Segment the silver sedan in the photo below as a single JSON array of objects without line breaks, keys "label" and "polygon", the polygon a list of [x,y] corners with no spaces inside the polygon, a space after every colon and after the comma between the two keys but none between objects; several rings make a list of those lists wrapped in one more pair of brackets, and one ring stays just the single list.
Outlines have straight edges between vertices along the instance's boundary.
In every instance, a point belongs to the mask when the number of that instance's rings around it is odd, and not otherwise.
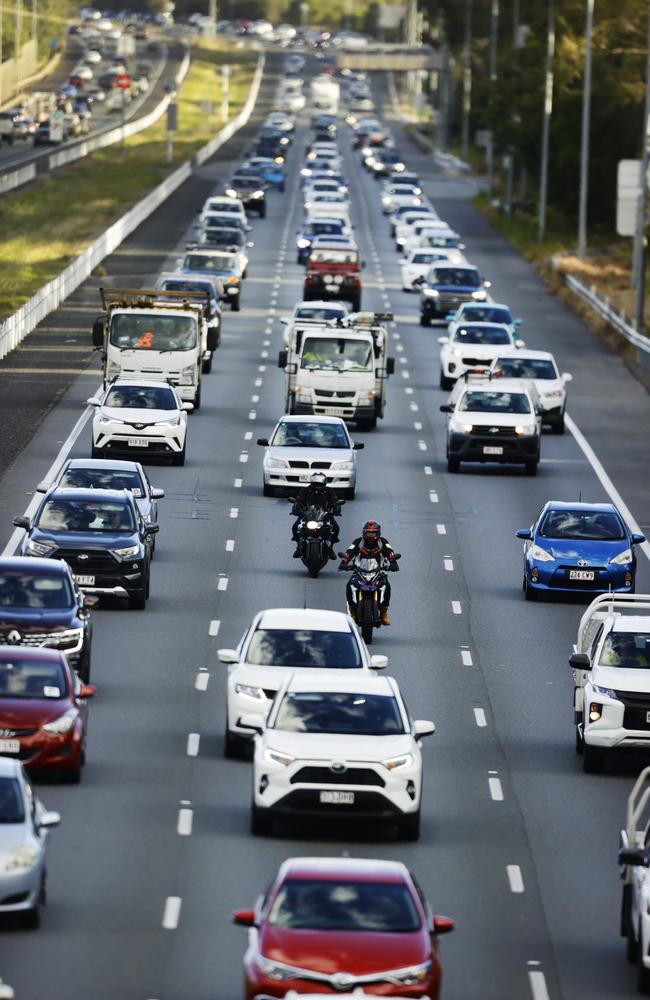
[{"label": "silver sedan", "polygon": [[274,495],[275,491],[294,493],[308,485],[312,472],[323,472],[327,478],[328,485],[336,490],[341,497],[354,498],[356,489],[357,463],[356,451],[364,447],[363,443],[352,443],[344,420],[340,417],[320,415],[309,416],[287,415],[278,422],[270,439],[260,438],[257,443],[266,448],[263,463],[263,492],[265,496]]}]

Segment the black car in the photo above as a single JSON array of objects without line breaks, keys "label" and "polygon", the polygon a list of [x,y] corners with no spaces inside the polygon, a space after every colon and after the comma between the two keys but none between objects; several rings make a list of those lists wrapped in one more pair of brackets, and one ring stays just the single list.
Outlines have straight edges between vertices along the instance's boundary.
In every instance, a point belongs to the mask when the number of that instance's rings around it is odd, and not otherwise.
[{"label": "black car", "polygon": [[33,141],[34,145],[48,145],[52,144],[57,145],[61,142],[65,142],[68,138],[67,130],[64,126],[62,129],[62,139],[52,139],[50,133],[50,123],[48,119],[39,124],[33,136]]},{"label": "black car", "polygon": [[456,311],[463,302],[474,301],[485,301],[489,298],[486,290],[492,284],[484,280],[476,267],[468,265],[456,266],[442,263],[432,266],[425,282],[421,285],[420,312],[420,326],[429,326],[432,320],[444,319],[448,313]]},{"label": "black car", "polygon": [[399,174],[405,170],[405,163],[400,153],[394,149],[381,149],[372,153],[369,169],[375,178],[384,178],[394,174]]},{"label": "black car", "polygon": [[199,235],[197,243],[186,247],[191,250],[196,246],[212,247],[222,249],[234,251],[244,250],[252,246],[252,242],[246,240],[246,234],[238,227],[207,226]]},{"label": "black car", "polygon": [[89,608],[97,602],[97,597],[83,594],[76,585],[70,567],[60,559],[9,557],[0,560],[0,646],[17,646],[32,648],[45,647],[60,650],[85,683],[89,680],[91,667],[92,617]]},{"label": "black car", "polygon": [[77,585],[85,591],[103,596],[126,598],[131,608],[143,609],[149,596],[151,549],[152,537],[160,529],[156,522],[145,523],[132,494],[127,491],[57,488],[46,493],[32,521],[26,516],[15,517],[14,524],[27,532],[21,548],[21,554],[66,560],[72,570]]},{"label": "black car", "polygon": [[233,176],[226,187],[226,194],[231,197],[240,199],[247,213],[256,212],[260,218],[266,217],[265,183],[262,177],[257,174],[239,173]]},{"label": "black car", "polygon": [[341,219],[316,218],[303,224],[302,228],[298,230],[296,235],[297,263],[304,264],[308,258],[313,240],[319,236],[345,235],[345,222]]}]

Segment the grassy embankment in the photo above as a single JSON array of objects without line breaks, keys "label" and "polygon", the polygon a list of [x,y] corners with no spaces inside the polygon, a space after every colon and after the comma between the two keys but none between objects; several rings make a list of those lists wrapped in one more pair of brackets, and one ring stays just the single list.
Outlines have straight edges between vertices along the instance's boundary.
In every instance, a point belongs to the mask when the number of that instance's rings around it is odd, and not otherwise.
[{"label": "grassy embankment", "polygon": [[[190,157],[222,127],[220,112],[222,64],[231,63],[229,112],[233,118],[245,103],[258,53],[220,41],[203,41],[193,48],[190,71],[178,95],[178,129],[174,136],[174,162],[170,165],[165,162],[165,115],[150,128],[128,139],[122,152],[119,145],[111,146],[59,171],[21,191],[5,196],[0,203],[0,317],[10,314],[77,256],[109,225],[163,180],[168,173]],[[212,114],[205,114],[203,101],[212,101]]]}]

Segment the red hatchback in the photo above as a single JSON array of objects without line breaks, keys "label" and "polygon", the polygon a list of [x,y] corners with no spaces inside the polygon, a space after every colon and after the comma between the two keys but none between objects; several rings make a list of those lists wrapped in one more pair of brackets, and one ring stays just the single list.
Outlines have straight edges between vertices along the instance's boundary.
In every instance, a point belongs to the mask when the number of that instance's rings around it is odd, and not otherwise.
[{"label": "red hatchback", "polygon": [[296,858],[285,861],[266,895],[259,900],[255,910],[237,910],[232,917],[236,924],[254,928],[244,960],[245,998],[251,1000],[259,994],[280,998],[292,989],[300,994],[352,992],[356,987],[373,996],[438,999],[441,980],[437,936],[455,929],[453,920],[434,916],[408,869],[400,862],[337,858]]},{"label": "red hatchback", "polygon": [[82,684],[63,653],[53,649],[13,647],[4,646],[0,651],[0,755],[18,758],[29,770],[55,770],[71,783],[79,783],[85,756],[87,718],[87,699],[95,694],[96,689],[93,685]]}]

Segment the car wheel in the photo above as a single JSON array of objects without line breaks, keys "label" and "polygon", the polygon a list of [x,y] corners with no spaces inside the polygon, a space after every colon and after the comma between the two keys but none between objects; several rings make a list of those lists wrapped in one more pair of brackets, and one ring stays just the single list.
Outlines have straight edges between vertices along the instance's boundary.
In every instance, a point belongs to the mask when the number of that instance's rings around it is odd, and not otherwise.
[{"label": "car wheel", "polygon": [[93,444],[91,447],[91,458],[96,459],[102,458],[104,453],[102,449],[96,448]]},{"label": "car wheel", "polygon": [[140,589],[129,594],[128,599],[128,605],[131,610],[144,610],[146,606],[146,585]]},{"label": "car wheel", "polygon": [[240,295],[236,295],[231,301],[231,311],[236,312],[240,311]]},{"label": "car wheel", "polygon": [[262,205],[259,211],[259,217],[261,218],[265,218],[266,216],[266,206]]},{"label": "car wheel", "polygon": [[533,460],[525,461],[525,474],[528,476],[536,476],[538,469],[538,459]]},{"label": "car wheel", "polygon": [[454,385],[454,380],[446,377],[441,368],[439,383],[440,389],[448,391],[452,389]]},{"label": "car wheel", "polygon": [[626,885],[623,889],[623,897],[621,917],[621,929],[622,933],[626,938],[626,958],[631,963],[637,962],[638,957],[638,943],[634,933],[630,910],[631,910],[631,903],[630,894],[631,886]]},{"label": "car wheel", "polygon": [[90,683],[91,661],[91,657],[90,646],[87,642],[82,648],[82,650],[77,669],[77,672],[83,683]]},{"label": "car wheel", "polygon": [[248,267],[246,267],[242,273],[242,279],[246,279],[248,275]]},{"label": "car wheel", "polygon": [[[577,722],[576,721],[575,730],[575,746],[576,754],[583,755],[584,743],[582,738],[581,731]],[[575,713],[576,717],[581,719],[580,713]]]},{"label": "car wheel", "polygon": [[450,473],[457,473],[460,468],[460,460],[455,457],[447,456],[447,471]]},{"label": "car wheel", "polygon": [[275,488],[263,482],[263,497],[271,497],[275,496]]},{"label": "car wheel", "polygon": [[[604,769],[604,754],[602,750],[589,745],[583,739],[583,772],[593,774],[602,773]],[[650,984],[650,972],[648,983]]]},{"label": "car wheel", "polygon": [[195,397],[193,401],[194,405],[194,412],[200,409],[201,405],[202,385],[200,381],[199,382],[197,388]]},{"label": "car wheel", "polygon": [[356,495],[356,487],[350,487],[345,490],[345,498],[349,500],[354,500]]},{"label": "car wheel", "polygon": [[63,780],[66,784],[77,785],[81,783],[82,771],[81,762],[74,768],[67,768],[62,771],[62,776]]},{"label": "car wheel", "polygon": [[538,592],[534,588],[530,586],[527,575],[526,573],[524,576],[523,588],[525,599],[528,601],[536,601],[538,598]]},{"label": "car wheel", "polygon": [[564,434],[565,430],[565,425],[564,414],[563,414],[559,421],[555,422],[552,426],[552,432],[555,434]]},{"label": "car wheel", "polygon": [[430,325],[430,321],[429,317],[421,313],[419,323],[420,321],[420,326],[425,327],[429,327]]},{"label": "car wheel", "polygon": [[185,444],[183,448],[180,452],[172,454],[172,465],[177,466],[184,466],[186,458],[186,447]]},{"label": "car wheel", "polygon": [[420,837],[421,815],[420,808],[415,815],[410,815],[402,820],[399,825],[399,839],[403,841],[412,842],[418,841]]},{"label": "car wheel", "polygon": [[245,756],[244,749],[244,744],[242,739],[232,734],[227,725],[224,734],[224,757],[228,759],[241,759]]},{"label": "car wheel", "polygon": [[642,939],[640,926],[639,925],[638,938],[638,946],[636,951],[637,973],[637,992],[647,995],[650,991],[650,970],[646,969],[643,963],[643,950],[640,943]]},{"label": "car wheel", "polygon": [[252,835],[261,836],[272,834],[273,824],[272,817],[268,815],[266,810],[261,810],[253,803],[251,809],[250,827]]}]

